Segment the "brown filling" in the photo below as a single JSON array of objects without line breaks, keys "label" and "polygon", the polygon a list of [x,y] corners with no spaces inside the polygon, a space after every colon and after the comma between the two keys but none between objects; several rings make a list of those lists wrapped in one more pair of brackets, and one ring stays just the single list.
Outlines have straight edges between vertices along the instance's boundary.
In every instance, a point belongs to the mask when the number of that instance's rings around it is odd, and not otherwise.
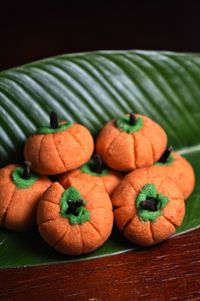
[{"label": "brown filling", "polygon": [[83,207],[84,203],[82,199],[75,201],[69,200],[67,201],[68,207],[68,208],[66,212],[68,214],[73,214],[74,216],[78,216],[79,214],[78,210],[82,205]]},{"label": "brown filling", "polygon": [[129,125],[130,124],[132,126],[134,126],[136,122],[136,118],[134,114],[132,113],[130,113]]},{"label": "brown filling", "polygon": [[146,210],[151,211],[157,211],[158,200],[157,199],[152,197],[149,197],[145,200],[140,202],[140,207]]}]

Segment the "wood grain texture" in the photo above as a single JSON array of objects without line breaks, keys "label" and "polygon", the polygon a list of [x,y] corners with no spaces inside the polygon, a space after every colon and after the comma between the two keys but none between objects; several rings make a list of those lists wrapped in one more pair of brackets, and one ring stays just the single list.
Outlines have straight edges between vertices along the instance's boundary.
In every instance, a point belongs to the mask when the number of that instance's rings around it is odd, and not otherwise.
[{"label": "wood grain texture", "polygon": [[29,268],[0,270],[0,301],[33,300],[65,300],[71,301],[76,300],[146,300],[172,301],[179,300],[200,300],[200,229],[174,238],[157,246],[123,254],[99,259],[76,263]]}]

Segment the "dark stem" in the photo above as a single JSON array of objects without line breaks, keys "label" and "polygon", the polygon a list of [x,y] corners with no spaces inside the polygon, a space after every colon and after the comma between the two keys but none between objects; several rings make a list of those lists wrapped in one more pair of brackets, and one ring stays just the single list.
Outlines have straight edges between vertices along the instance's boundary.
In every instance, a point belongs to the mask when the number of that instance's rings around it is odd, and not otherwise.
[{"label": "dark stem", "polygon": [[130,124],[132,126],[134,126],[136,122],[136,118],[134,114],[132,113],[130,113],[129,125]]},{"label": "dark stem", "polygon": [[27,161],[25,161],[24,166],[24,168],[22,176],[23,179],[29,179],[30,178],[30,174],[31,170],[30,172],[31,162]]},{"label": "dark stem", "polygon": [[167,148],[162,155],[158,161],[158,162],[162,163],[166,163],[170,155],[173,150],[173,147],[171,146]]},{"label": "dark stem", "polygon": [[94,162],[95,163],[91,166],[91,170],[97,173],[101,173],[103,168],[103,162],[99,154],[94,154],[93,158]]},{"label": "dark stem", "polygon": [[58,127],[58,120],[57,115],[53,110],[50,115],[50,127],[53,129],[57,129]]},{"label": "dark stem", "polygon": [[84,203],[82,199],[76,201],[68,200],[67,204],[68,203],[67,215],[68,214],[73,214],[74,216],[78,216],[79,212],[78,214],[78,210],[82,205],[83,207]]},{"label": "dark stem", "polygon": [[141,202],[140,203],[140,207],[146,210],[151,211],[157,211],[158,200],[152,197],[148,197],[147,199]]}]

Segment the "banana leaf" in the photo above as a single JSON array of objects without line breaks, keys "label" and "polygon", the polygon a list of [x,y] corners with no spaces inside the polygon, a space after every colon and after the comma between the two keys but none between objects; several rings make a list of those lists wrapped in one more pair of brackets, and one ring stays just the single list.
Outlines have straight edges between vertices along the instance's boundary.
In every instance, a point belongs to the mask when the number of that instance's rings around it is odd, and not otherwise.
[{"label": "banana leaf", "polygon": [[[128,112],[135,112],[147,115],[155,120],[166,130],[170,144],[190,161],[194,168],[196,176],[196,185],[193,193],[186,203],[186,215],[182,226],[177,229],[177,235],[194,229],[200,226],[200,123],[200,56],[196,54],[183,54],[164,52],[123,51],[105,51],[89,53],[64,55],[43,60],[5,71],[0,73],[0,168],[11,162],[21,162],[23,158],[23,147],[26,137],[33,133],[37,127],[47,124],[49,120],[49,114],[51,110],[56,111],[61,119],[80,122],[89,128],[95,137],[99,130],[107,121]],[[112,235],[106,243],[98,250],[90,254],[77,257],[71,257],[60,254],[47,245],[38,234],[37,230],[25,233],[15,233],[4,229],[0,229],[0,268],[13,267],[69,262],[110,255],[139,248],[124,239],[114,227]]]}]

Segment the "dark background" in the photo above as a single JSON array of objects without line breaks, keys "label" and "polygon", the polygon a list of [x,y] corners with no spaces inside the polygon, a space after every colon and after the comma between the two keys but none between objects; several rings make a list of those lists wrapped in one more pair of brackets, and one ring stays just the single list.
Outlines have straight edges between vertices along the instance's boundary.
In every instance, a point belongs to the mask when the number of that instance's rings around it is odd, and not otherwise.
[{"label": "dark background", "polygon": [[90,51],[96,50],[127,49],[140,49],[163,50],[194,52],[200,52],[200,1],[189,0],[187,1],[166,0],[116,1],[98,1],[78,0],[64,1],[7,1],[6,4],[1,1],[0,10],[0,70],[2,70],[28,62],[46,57],[64,53]]}]

